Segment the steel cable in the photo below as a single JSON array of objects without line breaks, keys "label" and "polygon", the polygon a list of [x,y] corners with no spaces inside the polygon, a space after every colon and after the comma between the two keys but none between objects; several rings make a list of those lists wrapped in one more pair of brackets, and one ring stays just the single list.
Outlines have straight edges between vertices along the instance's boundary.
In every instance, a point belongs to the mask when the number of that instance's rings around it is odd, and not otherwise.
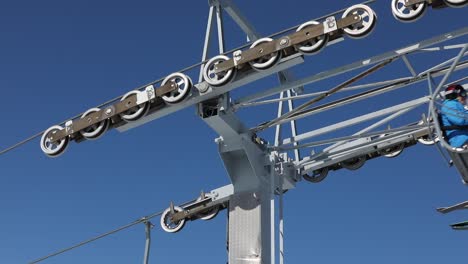
[{"label": "steel cable", "polygon": [[[37,259],[30,262],[29,263],[29,264],[33,264],[38,263],[50,258],[64,253],[85,245],[113,234],[122,231],[140,223],[144,223],[153,218],[159,216],[163,214],[164,210],[162,210],[146,216],[145,216],[128,224],[127,224],[115,229],[102,234],[74,245],[60,250],[43,257]],[[179,205],[182,207],[194,202],[194,200],[192,200]]]},{"label": "steel cable", "polygon": [[[0,151],[0,155],[2,155],[29,142],[38,137],[42,135],[46,130],[44,130],[39,133],[26,139],[15,144]],[[204,64],[210,60],[208,59],[203,61],[202,61],[187,67],[178,72],[185,72],[195,68]],[[275,37],[284,33],[289,32],[300,26],[301,24],[297,25],[273,34],[267,37]],[[230,50],[220,54],[225,55],[233,52],[240,49],[243,49],[251,45],[252,41],[251,41],[243,45]],[[159,79],[151,82],[147,84],[134,89],[135,90],[141,90],[150,85],[156,84],[162,81],[164,78]],[[330,16],[335,15],[348,9],[346,8],[341,10],[331,13],[327,15],[316,18],[313,20],[321,20],[325,18]],[[122,97],[119,96],[97,106],[95,107],[99,108],[109,104],[118,100]],[[66,121],[75,119],[81,117],[81,113],[75,116],[57,124],[60,125],[64,124]],[[363,4],[369,4],[374,2],[377,0],[370,0],[360,3]]]}]

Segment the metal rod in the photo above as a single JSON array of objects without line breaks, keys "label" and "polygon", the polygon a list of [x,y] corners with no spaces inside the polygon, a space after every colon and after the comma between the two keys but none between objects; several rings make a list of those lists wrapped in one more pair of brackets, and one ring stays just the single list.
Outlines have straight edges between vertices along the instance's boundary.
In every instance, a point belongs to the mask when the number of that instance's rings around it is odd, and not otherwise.
[{"label": "metal rod", "polygon": [[[433,71],[451,63],[457,58],[455,57],[454,57],[439,64],[426,70],[426,71],[421,72],[419,75],[421,76],[422,75],[426,75],[424,74],[429,73]],[[462,56],[466,56],[468,53],[466,53]]]},{"label": "metal rod", "polygon": [[[342,157],[346,155],[352,154],[359,149],[361,150],[365,149],[369,152],[373,152],[378,144],[384,142],[390,138],[388,137],[396,138],[400,137],[404,137],[402,140],[406,141],[408,137],[415,133],[420,133],[428,130],[422,125],[418,125],[409,127],[394,129],[380,131],[368,133],[361,136],[370,137],[376,138],[369,142],[364,142],[360,144],[341,149],[339,152],[333,153],[327,158],[328,164],[333,163],[332,160],[338,157]],[[302,170],[301,174],[307,173],[308,171],[312,170],[312,164],[317,163],[316,160],[309,159],[305,159],[299,163],[301,164],[295,164],[295,168]],[[327,144],[332,140],[324,140],[302,145],[317,146]],[[385,137],[380,137],[380,135],[388,133],[389,131],[393,135]],[[334,142],[343,140],[347,140],[345,136],[341,138],[336,138]],[[318,162],[319,163],[324,164],[323,160]],[[352,137],[357,138],[356,135]],[[326,143],[324,143],[325,141],[330,141]]]},{"label": "metal rod", "polygon": [[387,52],[364,60],[360,60],[353,63],[338,67],[334,69],[326,71],[295,81],[283,86],[276,87],[251,95],[243,97],[235,101],[236,104],[239,104],[253,101],[270,96],[283,91],[322,80],[326,79],[354,70],[367,66],[391,59],[397,58],[404,54],[408,54],[438,43],[457,38],[468,34],[468,26],[460,29],[422,41],[418,43],[411,45],[392,51]]},{"label": "metal rod", "polygon": [[[352,135],[354,136],[361,135],[370,131],[386,123],[412,110],[411,108],[407,108],[409,109],[404,109],[394,113],[389,116],[384,118],[377,122],[361,130],[354,134]],[[324,149],[322,153],[323,154],[327,152],[336,148],[337,147],[342,145],[348,141],[341,141],[343,142],[338,142]],[[319,157],[319,155],[312,157],[315,158]]]},{"label": "metal rod", "polygon": [[[288,107],[291,112],[294,108],[293,101],[290,99],[292,96],[293,91],[292,90],[288,90],[284,92],[281,92],[280,97],[280,99],[282,99],[285,97],[285,93],[287,94],[286,98],[288,102]],[[280,72],[279,74],[278,72],[278,79],[281,84],[288,83],[286,82],[291,81],[288,78],[288,73],[284,72]],[[281,138],[281,126],[280,124],[276,126],[275,141],[275,146],[278,146],[280,142]],[[291,133],[293,137],[297,135],[296,124],[295,119],[290,122],[291,129]],[[283,101],[284,100],[280,100],[278,108],[277,118],[281,117],[283,113]],[[300,160],[300,151],[298,150],[294,150],[295,159],[296,161]]]},{"label": "metal rod", "polygon": [[[433,91],[433,85],[435,84],[431,74],[429,73],[428,72],[427,77],[428,87],[430,94],[433,97],[431,98],[435,98],[439,95],[434,96]],[[435,144],[437,150],[442,157],[445,162],[450,166],[451,160],[443,151],[440,145],[439,144]],[[431,116],[431,110],[429,106],[427,116]],[[431,140],[435,141],[431,132],[429,135],[429,137]],[[427,117],[426,120],[423,119],[424,122],[427,122]],[[430,126],[428,122],[428,127]]]},{"label": "metal rod", "polygon": [[445,207],[437,208],[437,211],[444,214],[449,213],[453,211],[458,210],[468,209],[468,201],[465,201],[451,206]]},{"label": "metal rod", "polygon": [[265,129],[285,119],[290,117],[296,113],[307,108],[307,107],[326,98],[330,95],[333,94],[346,87],[350,84],[357,81],[370,74],[389,64],[393,60],[388,60],[377,65],[357,75],[350,79],[331,89],[326,93],[311,100],[290,111],[282,116],[270,121],[265,124],[260,125],[252,129],[255,131],[260,131]]},{"label": "metal rod", "polygon": [[[379,131],[371,132],[360,135],[352,136],[339,137],[330,139],[317,141],[303,144],[295,147],[294,146],[288,147],[283,147],[281,146],[277,148],[273,148],[274,150],[281,151],[285,151],[292,150],[296,148],[306,148],[319,146],[333,143],[337,142],[342,141],[357,139],[369,137],[378,136],[386,133],[403,132],[413,131],[422,128],[427,129],[427,127],[423,125],[413,125],[415,126],[392,129],[383,130]],[[304,160],[301,164],[309,163],[311,160]],[[352,150],[358,146],[352,146]],[[378,139],[375,141],[383,141]],[[345,149],[348,150],[350,149]]]},{"label": "metal rod", "polygon": [[279,264],[284,264],[284,215],[283,190],[282,185],[283,179],[284,178],[280,177],[280,181],[279,202],[279,248]]},{"label": "metal rod", "polygon": [[[299,119],[316,114],[324,111],[343,106],[347,104],[361,100],[387,92],[402,88],[408,85],[417,83],[424,80],[423,76],[419,76],[411,80],[406,81],[402,81],[398,83],[378,88],[358,94],[354,95],[341,99],[322,105],[309,109],[297,113],[294,115],[278,123],[282,123],[290,121],[290,119]],[[468,62],[463,62],[457,66],[457,70],[462,69],[468,66]],[[439,76],[443,74],[448,70],[444,69],[439,72],[434,73],[433,76]]]},{"label": "metal rod", "polygon": [[151,222],[147,221],[143,223],[145,223],[145,236],[146,234],[145,248],[144,259],[143,264],[149,264],[150,247],[151,243],[151,230],[153,226]]},{"label": "metal rod", "polygon": [[458,83],[468,80],[468,76],[464,76],[466,77],[461,78],[451,82],[452,83],[448,83],[450,84],[448,85]]},{"label": "metal rod", "polygon": [[468,47],[468,43],[467,45],[465,45],[450,67],[448,72],[444,75],[442,80],[440,82],[436,90],[440,90],[444,85],[448,78],[455,69],[458,63],[464,55]]},{"label": "metal rod", "polygon": [[[281,138],[281,124],[279,124],[276,126],[275,135],[275,139],[274,144],[275,146],[279,146]],[[283,101],[280,101],[278,104],[277,118],[278,117],[280,117],[282,115],[283,111]],[[280,99],[282,99],[284,97],[284,93],[286,92],[281,92],[280,95]]]},{"label": "metal rod", "polygon": [[409,70],[413,77],[415,77],[417,74],[410,62],[406,55],[403,55],[402,58],[405,64]]},{"label": "metal rod", "polygon": [[357,94],[337,100],[309,109],[299,112],[287,119],[281,122],[286,122],[290,119],[301,119],[325,111],[344,106],[345,105],[366,99],[385,93],[408,86],[409,82],[402,81],[402,82],[391,84],[393,85],[388,85]]},{"label": "metal rod", "polygon": [[218,4],[216,7],[216,11],[217,25],[218,37],[219,53],[222,54],[224,53],[224,38],[223,27],[222,10],[220,6]]},{"label": "metal rod", "polygon": [[[303,99],[327,93],[327,91],[319,91],[321,92],[316,92],[298,95],[292,96],[289,98],[284,97],[284,98],[265,100],[261,101],[249,102],[241,104],[234,105],[233,108],[237,109],[245,107],[250,107],[268,104],[275,103],[282,101],[294,100]],[[403,78],[397,78],[397,79],[378,82],[360,85],[351,86],[347,88],[344,88],[337,92],[343,92],[356,90],[360,89],[371,88],[377,86],[389,84],[402,81],[408,81],[413,77],[405,77]]]},{"label": "metal rod", "polygon": [[223,8],[223,9],[242,30],[246,33],[248,41],[254,41],[261,37],[260,36],[253,26],[246,18],[241,12],[237,6],[230,0],[216,0]]},{"label": "metal rod", "polygon": [[433,88],[434,82],[430,73],[428,75],[427,73],[427,78],[428,86],[429,94],[432,95],[433,95]]},{"label": "metal rod", "polygon": [[[463,57],[463,55],[468,47],[468,43],[460,52],[458,56],[456,57],[449,70],[444,76],[435,90],[429,105],[429,109],[432,116],[436,117],[437,115],[435,108],[435,102],[437,94],[440,92],[446,81],[453,71],[461,58]],[[436,118],[434,118],[434,127],[437,134],[441,140],[439,141],[447,151],[455,152],[460,153],[468,153],[468,150],[459,151],[455,150],[453,150],[451,146],[446,142],[444,141],[442,136],[443,134],[439,123]]]},{"label": "metal rod", "polygon": [[[211,29],[213,22],[213,15],[214,11],[215,11],[213,6],[210,6],[208,19],[205,36],[204,46],[202,56],[202,61],[203,61],[207,60],[210,47],[211,37],[211,33],[212,29]],[[203,77],[204,63],[202,63],[200,68],[199,81],[199,82],[203,82]]]},{"label": "metal rod", "polygon": [[347,127],[379,117],[385,115],[390,114],[402,110],[410,108],[414,108],[425,103],[427,103],[431,100],[427,97],[422,97],[417,99],[400,104],[367,114],[363,115],[334,124],[301,134],[293,138],[284,139],[283,142],[280,146],[291,144],[302,140],[321,135],[328,132],[333,131]]},{"label": "metal rod", "polygon": [[[296,137],[297,136],[296,121],[297,120],[291,120],[290,122],[292,137]],[[298,162],[300,159],[300,151],[299,149],[295,149],[294,152],[295,157],[295,161]],[[294,107],[293,101],[290,99],[288,102],[289,111],[293,111]],[[291,98],[292,94],[292,90],[288,90],[287,93],[287,97],[290,98]],[[297,145],[297,143],[294,144]]]},{"label": "metal rod", "polygon": [[432,52],[448,50],[453,49],[459,49],[463,47],[466,43],[462,44],[456,44],[443,46],[427,48],[420,49],[419,51],[415,52],[415,54],[419,53],[423,53]]},{"label": "metal rod", "polygon": [[270,205],[271,209],[270,214],[270,262],[271,264],[275,264],[276,262],[276,237],[275,239],[276,231],[276,226],[275,221],[276,223],[275,200],[275,192],[276,188],[274,179],[270,182],[270,190],[269,194],[270,198]]}]

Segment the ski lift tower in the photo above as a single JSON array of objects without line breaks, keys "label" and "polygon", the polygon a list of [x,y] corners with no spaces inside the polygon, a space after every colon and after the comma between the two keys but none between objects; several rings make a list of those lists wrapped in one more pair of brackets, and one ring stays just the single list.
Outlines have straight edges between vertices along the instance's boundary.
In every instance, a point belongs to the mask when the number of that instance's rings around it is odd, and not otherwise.
[{"label": "ski lift tower", "polygon": [[[433,121],[423,116],[422,120],[405,126],[377,131],[373,130],[420,106],[434,102],[451,73],[468,68],[468,62],[460,60],[467,54],[468,43],[435,48],[434,45],[468,35],[468,27],[460,29],[405,47],[300,79],[296,81],[287,69],[304,62],[304,56],[316,52],[325,46],[341,42],[345,33],[353,38],[363,37],[371,32],[377,20],[373,10],[364,5],[375,1],[368,1],[305,23],[296,29],[295,33],[283,35],[291,29],[273,35],[278,39],[261,38],[255,29],[245,18],[231,0],[210,0],[208,20],[203,50],[197,84],[192,85],[190,78],[181,72],[167,76],[157,90],[151,83],[141,91],[128,92],[116,105],[106,105],[104,109],[93,108],[84,113],[81,118],[65,122],[65,128],[55,126],[46,131],[41,138],[41,147],[48,156],[56,156],[61,154],[70,140],[97,139],[111,126],[122,132],[132,129],[190,106],[196,106],[198,116],[220,136],[215,139],[220,155],[230,179],[230,184],[200,195],[196,200],[182,206],[171,204],[162,214],[161,225],[166,232],[179,232],[187,220],[210,220],[222,209],[228,209],[228,264],[258,263],[276,263],[276,250],[279,249],[279,263],[283,264],[282,197],[284,192],[294,187],[303,178],[311,182],[319,182],[327,176],[329,170],[345,169],[358,170],[367,160],[383,156],[390,158],[399,155],[404,148],[420,143],[428,145],[435,143]],[[296,129],[296,120],[409,86],[424,81],[428,82],[430,90],[420,97],[298,135]],[[278,103],[277,118],[248,129],[235,113],[238,108],[268,103]],[[243,49],[249,45],[225,52],[223,18],[223,12],[228,14],[252,42],[250,49]],[[398,60],[403,61],[411,76],[348,87],[356,82]],[[440,52],[453,49],[461,49],[457,56],[421,72],[417,72],[410,61],[410,55]],[[229,91],[270,75],[277,75],[280,85],[233,101]],[[361,68],[367,69],[331,89],[302,95],[303,86]],[[306,143],[302,141],[380,117],[382,119],[350,136]],[[314,104],[345,89],[349,91],[367,90],[310,108]],[[319,152],[301,159],[300,148],[333,144]],[[268,128],[275,128],[274,146],[270,145],[256,134]],[[291,138],[281,139],[281,124],[290,124]],[[294,108],[293,99],[314,97],[300,106]],[[146,264],[149,253],[149,222],[145,222],[147,231]],[[279,93],[279,100],[256,101]],[[212,42],[217,43],[217,56],[211,58]],[[436,89],[432,89],[435,77],[443,77]],[[275,241],[277,224],[279,231],[279,244]],[[334,16],[344,11],[341,19]],[[292,158],[288,156],[288,151],[295,153]],[[276,208],[276,196],[280,200]],[[314,39],[308,39],[315,34]]]},{"label": "ski lift tower", "polygon": [[[228,208],[228,239],[229,263],[275,263],[275,193],[283,194],[281,189],[291,188],[297,180],[298,175],[293,168],[282,168],[290,172],[284,175],[289,176],[282,185],[278,185],[280,180],[279,173],[275,168],[275,164],[278,158],[277,153],[269,154],[266,147],[266,143],[242,123],[232,109],[229,93],[221,91],[231,89],[272,74],[277,74],[281,84],[292,80],[292,76],[286,69],[303,61],[302,56],[293,56],[280,61],[276,67],[247,76],[215,90],[203,83],[203,69],[205,65],[201,65],[198,90],[201,94],[214,92],[220,95],[208,101],[200,102],[197,107],[199,117],[220,135],[215,141],[232,184],[211,193],[216,193],[217,198],[224,197],[229,197]],[[213,38],[217,38],[218,54],[225,54],[223,19],[223,10],[227,13],[244,32],[250,41],[255,41],[261,37],[257,31],[241,13],[231,0],[209,0],[209,13],[206,31],[202,60],[206,61],[209,57]],[[139,120],[117,129],[123,131],[134,128],[159,117],[164,113],[158,111]],[[295,134],[295,121],[291,121],[294,136]],[[179,212],[180,208],[175,207],[175,213]],[[289,186],[278,189],[277,186]]]},{"label": "ski lift tower", "polygon": [[[308,166],[304,164],[301,170],[294,164],[301,164],[295,120],[292,116],[306,107],[294,108],[293,97],[302,92],[304,82],[295,82],[294,77],[287,69],[304,61],[300,53],[280,59],[276,66],[242,76],[238,76],[231,82],[213,89],[213,84],[224,81],[225,76],[218,80],[212,80],[211,86],[204,82],[207,78],[205,68],[213,63],[213,59],[200,67],[199,83],[196,87],[200,94],[213,93],[217,95],[210,100],[199,102],[197,108],[199,117],[211,127],[219,136],[215,141],[232,184],[215,190],[208,194],[213,201],[204,206],[209,207],[216,203],[224,203],[228,211],[228,263],[275,263],[276,249],[279,249],[279,263],[283,263],[283,225],[282,213],[283,207],[282,196],[285,191],[295,187],[296,183],[309,175],[303,175]],[[261,36],[241,13],[231,0],[209,0],[210,7],[203,52],[202,61],[208,60],[215,24],[218,54],[226,54],[224,44],[223,10],[230,16],[254,44]],[[247,128],[234,112],[242,102],[250,101],[280,92],[280,96],[277,119],[262,125],[255,129]],[[336,91],[383,67],[397,58],[402,58],[415,79],[403,84],[396,80],[391,88],[402,87],[425,79],[417,75],[405,55],[420,50],[408,47],[408,49],[384,54],[362,62],[327,73],[328,77],[370,64],[376,65],[355,78],[336,87]],[[380,149],[379,155],[393,157],[399,154],[403,148],[415,144],[407,138],[418,139],[431,133],[426,125],[415,126],[413,131],[405,133],[404,129],[379,141],[372,142],[372,149]],[[257,94],[257,98],[248,96],[233,104],[229,94],[230,90],[272,74],[276,74],[280,83],[279,88],[267,94]],[[281,154],[277,151],[271,151],[264,140],[257,136],[256,132],[271,127],[276,127],[275,147],[291,143],[295,158],[289,158],[286,153]],[[341,148],[343,152],[350,151],[346,147],[353,149],[351,155],[340,160],[351,160],[350,164],[343,161],[340,166],[350,169],[358,169],[363,163],[360,147],[366,144],[361,141]],[[403,113],[408,109],[428,102],[428,96],[384,110],[382,114],[395,113],[389,117],[361,132],[361,134]],[[190,211],[171,205],[166,211],[172,216],[172,222],[182,221],[198,213],[197,209]],[[148,115],[137,121],[118,128],[121,132],[131,129],[171,112],[171,107],[167,113],[163,110]],[[281,141],[281,127],[282,123],[290,123],[291,138]],[[314,176],[310,177],[310,181],[321,181],[328,171],[311,169],[309,164],[309,171],[314,170]],[[452,35],[429,40],[421,45],[419,49],[450,39]],[[447,69],[440,69],[441,64],[438,69],[430,78],[452,72]],[[334,26],[334,19],[329,15],[324,22],[332,30]],[[343,41],[342,36],[329,40],[328,45]],[[275,236],[277,223],[279,231],[279,246],[276,245]],[[232,58],[242,60],[242,54],[234,52]],[[283,102],[287,103],[290,112],[285,115]],[[461,36],[468,32],[464,29],[453,36]],[[356,123],[364,121],[372,117],[357,118]],[[192,103],[188,101],[179,104],[174,108]],[[456,70],[463,69],[465,65],[455,65]],[[276,194],[279,200],[277,209],[275,201]],[[339,123],[336,128],[348,126]],[[370,114],[374,118],[381,113]],[[174,226],[178,231],[182,224]],[[347,102],[340,102],[335,105],[343,105]],[[333,147],[340,149],[339,143]],[[214,213],[204,216],[210,218]],[[306,138],[311,135],[301,135]]]}]

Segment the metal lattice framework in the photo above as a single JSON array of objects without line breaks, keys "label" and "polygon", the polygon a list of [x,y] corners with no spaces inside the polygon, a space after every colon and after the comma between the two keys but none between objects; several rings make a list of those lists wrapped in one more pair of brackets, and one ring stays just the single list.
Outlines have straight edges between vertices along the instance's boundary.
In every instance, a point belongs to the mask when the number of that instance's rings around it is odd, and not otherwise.
[{"label": "metal lattice framework", "polygon": [[[303,62],[303,56],[293,56],[285,58],[274,68],[260,72],[254,72],[241,77],[213,92],[219,97],[213,102],[200,102],[199,97],[193,97],[177,107],[153,113],[134,123],[120,127],[119,131],[126,131],[187,106],[198,102],[199,116],[222,137],[217,139],[220,152],[233,184],[210,192],[211,200],[205,206],[210,207],[222,205],[229,209],[229,262],[234,263],[240,259],[274,264],[275,243],[274,238],[275,223],[274,194],[279,195],[279,240],[280,264],[283,256],[282,225],[282,196],[284,191],[293,188],[302,177],[309,181],[318,182],[324,179],[329,171],[344,168],[354,170],[360,168],[367,160],[382,156],[390,158],[398,155],[405,148],[419,143],[434,144],[432,123],[423,118],[434,95],[435,85],[442,87],[453,72],[466,70],[468,62],[461,60],[466,54],[467,43],[444,45],[445,42],[464,37],[468,34],[468,27],[448,33],[334,69],[312,75],[299,80],[293,79],[287,69]],[[430,87],[420,91],[419,97],[388,107],[301,134],[297,134],[296,123],[300,119],[326,113],[331,110],[387,93],[410,88],[420,83]],[[224,53],[223,45],[221,9],[226,10],[252,41],[260,38],[255,30],[241,15],[230,1],[212,1],[203,57],[206,61],[212,23],[211,19],[216,14],[218,25],[219,52]],[[266,104],[278,104],[277,118],[251,128],[246,128],[235,115],[236,111]],[[225,93],[270,74],[278,74],[280,85],[242,98],[233,100]],[[408,75],[350,86],[356,82],[366,82],[366,77],[397,63],[408,70]],[[357,70],[364,70],[354,77],[330,89],[305,93],[306,87]],[[418,72],[412,65],[419,57],[439,55],[443,56],[451,51],[460,51],[456,56]],[[416,111],[418,118],[403,127],[383,128],[396,118]],[[349,136],[333,137],[335,131],[380,119]],[[269,146],[255,134],[269,128],[276,128],[275,145]],[[300,149],[326,145],[322,150],[301,158]],[[347,91],[347,96],[320,105],[316,105],[328,96]],[[290,123],[291,137],[283,138],[281,134],[281,126]],[[299,107],[294,107],[295,100],[313,98]],[[311,141],[315,136],[332,135],[329,139]],[[267,173],[260,170],[270,166],[269,180],[264,177]],[[201,83],[194,85],[203,89],[206,84],[201,77]],[[266,160],[256,160],[254,156],[264,156]],[[240,212],[232,208],[249,208]],[[292,158],[287,155],[290,149],[294,154]],[[255,250],[262,249],[257,254],[251,255]],[[444,77],[437,85],[436,80],[440,77]],[[264,99],[268,97],[279,96],[279,98]],[[250,222],[251,226],[245,226],[244,222]],[[425,106],[425,110],[421,113],[421,106]],[[198,206],[196,201],[193,208]]]},{"label": "metal lattice framework", "polygon": [[[143,218],[133,224],[145,223],[146,229],[146,242],[144,263],[148,263],[152,224],[148,220],[161,214],[161,224],[167,232],[178,232],[188,220],[210,220],[221,210],[227,209],[229,216],[228,231],[229,263],[275,263],[275,252],[279,249],[279,263],[283,263],[282,213],[284,192],[295,187],[302,179],[312,182],[319,182],[326,178],[330,171],[344,169],[357,170],[368,160],[380,157],[394,158],[406,148],[419,143],[430,145],[435,143],[441,136],[440,128],[435,123],[434,101],[438,98],[440,89],[448,83],[449,76],[455,72],[466,72],[468,61],[462,59],[466,56],[468,27],[457,30],[333,69],[311,75],[301,79],[294,79],[288,69],[304,62],[304,54],[299,52],[285,52],[273,67],[254,70],[255,66],[246,70],[240,70],[232,81],[219,86],[208,83],[203,73],[210,61],[209,51],[215,25],[219,54],[232,54],[224,49],[223,11],[228,14],[254,43],[261,37],[230,0],[211,0],[207,27],[201,63],[182,70],[181,73],[201,67],[197,82],[189,95],[182,91],[177,94],[170,82],[190,83],[181,75],[173,75],[145,86],[138,91],[124,96],[132,107],[140,105],[132,114],[119,109],[120,105],[104,104],[103,113],[123,112],[126,118],[114,119],[112,126],[122,133],[190,106],[196,106],[201,119],[220,135],[216,142],[232,184],[201,194],[198,198],[178,206],[172,204],[163,212]],[[365,114],[347,117],[328,125],[319,124],[312,130],[298,135],[296,127],[299,120],[316,116],[325,115],[334,110],[390,93],[410,91],[413,96]],[[249,129],[236,114],[237,111],[267,104],[278,104],[277,117]],[[280,85],[237,99],[232,99],[229,92],[237,88],[276,73]],[[213,73],[218,74],[228,62],[237,63],[250,55],[246,45],[234,51],[232,58],[222,59],[218,65],[221,69],[214,68]],[[448,58],[436,65],[431,65],[420,71],[413,66],[422,57],[435,55]],[[314,20],[327,31],[338,27],[328,24],[338,20],[333,17],[347,9]],[[85,131],[84,138],[98,137],[96,131],[108,128],[109,124],[99,119],[93,129]],[[388,67],[406,68],[408,74],[388,79]],[[275,129],[274,144],[270,145],[259,136],[266,129]],[[320,82],[326,80],[337,80],[351,73],[356,75],[327,89]],[[83,119],[66,121],[63,133],[74,133],[73,128]],[[270,37],[278,37],[277,46],[284,42],[287,29]],[[368,76],[374,76],[380,72],[385,72],[386,79],[367,81]],[[341,33],[326,44],[332,45],[344,40]],[[282,127],[288,123],[290,127],[290,137],[284,137]],[[404,124],[393,121],[407,115],[412,121]],[[51,142],[67,138],[63,135],[52,135]],[[86,117],[102,112],[98,109],[82,115]],[[315,148],[312,154],[304,156],[304,149]],[[165,104],[157,101],[158,94],[166,97]],[[279,229],[279,246],[275,240],[275,229]],[[157,105],[152,107],[140,106],[149,101]],[[422,83],[425,88],[416,90],[411,88]],[[251,60],[261,65],[267,63],[256,58]],[[346,130],[345,136],[337,136],[338,130]],[[444,149],[449,147],[444,140],[440,140]],[[154,89],[155,83],[160,83],[162,88]],[[275,208],[275,199],[279,199],[279,208]],[[360,127],[350,134],[351,127]],[[447,45],[456,39],[459,43]],[[463,77],[456,82],[465,81],[467,77]],[[297,101],[306,101],[296,107]],[[147,115],[135,119],[143,112]],[[287,35],[288,42],[294,38]],[[308,92],[312,85],[315,91]]]}]

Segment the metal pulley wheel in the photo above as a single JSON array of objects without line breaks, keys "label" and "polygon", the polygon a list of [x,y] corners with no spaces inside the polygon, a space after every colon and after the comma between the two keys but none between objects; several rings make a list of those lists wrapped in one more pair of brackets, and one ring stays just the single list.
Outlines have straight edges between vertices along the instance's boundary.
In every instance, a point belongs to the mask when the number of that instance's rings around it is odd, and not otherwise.
[{"label": "metal pulley wheel", "polygon": [[419,143],[423,144],[424,145],[433,145],[440,140],[439,139],[438,137],[434,137],[432,138],[428,135],[421,137],[417,139]]},{"label": "metal pulley wheel", "polygon": [[461,8],[468,4],[468,0],[444,0],[445,4],[451,7],[457,8]]},{"label": "metal pulley wheel", "polygon": [[168,83],[168,82],[172,82],[177,85],[177,89],[163,96],[162,97],[163,100],[168,103],[177,103],[183,100],[189,95],[191,87],[192,87],[192,82],[190,78],[186,75],[182,73],[173,73],[165,78],[162,82],[162,86]]},{"label": "metal pulley wheel", "polygon": [[352,38],[363,38],[371,33],[375,26],[377,21],[377,17],[375,13],[371,8],[366,5],[361,4],[357,4],[349,8],[343,13],[342,18],[344,18],[350,15],[361,16],[361,21],[355,24],[349,26],[343,29],[348,36]]},{"label": "metal pulley wheel", "polygon": [[[202,212],[197,214],[196,217],[203,220],[210,220],[217,216],[217,213],[218,215],[220,209],[219,206],[214,206]],[[203,198],[198,197],[200,198],[197,198],[197,201],[199,201]]]},{"label": "metal pulley wheel", "polygon": [[[317,37],[303,43],[296,45],[296,49],[301,53],[305,55],[312,55],[318,53],[327,43],[329,38],[329,34],[324,34]],[[320,24],[319,22],[315,21],[308,21],[297,28],[296,32],[300,31],[309,27],[312,27]],[[309,32],[305,32],[306,35]]]},{"label": "metal pulley wheel", "polygon": [[306,180],[313,183],[318,183],[324,180],[327,176],[329,171],[328,167],[324,167],[317,170],[312,171],[312,175],[304,174],[303,177]]},{"label": "metal pulley wheel", "polygon": [[[110,123],[108,119],[106,119],[98,123],[92,125],[80,131],[80,134],[85,138],[89,140],[93,140],[97,139],[103,135],[107,130],[109,127]],[[101,110],[98,108],[92,108],[87,111],[81,116],[81,119],[86,119],[88,115],[92,114],[93,113],[98,112]],[[89,122],[93,121],[89,117]]]},{"label": "metal pulley wheel", "polygon": [[[185,223],[185,219],[180,220],[176,222],[171,222],[171,218],[173,214],[171,212],[171,208],[167,208],[163,213],[161,216],[160,223],[163,230],[170,233],[175,233],[179,231],[184,227]],[[180,207],[176,206],[174,206],[174,213],[181,212],[184,210]]]},{"label": "metal pulley wheel", "polygon": [[[249,63],[253,69],[258,70],[265,70],[272,67],[277,64],[277,63],[281,57],[281,53],[279,52],[274,52],[272,53],[271,53],[249,62]],[[264,43],[272,42],[274,40],[270,38],[262,38],[257,40],[251,45],[251,49]],[[262,52],[262,50],[259,51]]]},{"label": "metal pulley wheel", "polygon": [[359,157],[351,158],[351,159],[341,162],[341,166],[349,170],[356,170],[360,168],[364,165],[366,161],[366,157],[365,156],[361,156]]},{"label": "metal pulley wheel", "polygon": [[404,143],[401,143],[399,144],[385,148],[380,150],[380,153],[384,156],[388,158],[392,158],[396,157],[402,153],[404,149],[405,145]]},{"label": "metal pulley wheel", "polygon": [[235,76],[236,71],[234,67],[226,71],[224,71],[216,73],[215,70],[215,66],[218,64],[229,60],[229,57],[228,57],[224,55],[219,55],[215,57],[214,57],[208,61],[204,67],[203,73],[203,77],[206,82],[211,86],[222,86],[230,82]]},{"label": "metal pulley wheel", "polygon": [[[432,137],[429,134],[418,138],[418,142],[424,145],[433,145],[440,140],[439,139],[438,134],[434,133],[433,129],[431,129]],[[424,121],[422,120],[418,122],[418,125],[423,125],[424,123]]]},{"label": "metal pulley wheel", "polygon": [[405,6],[406,1],[408,0],[392,0],[391,3],[392,13],[395,18],[403,22],[412,22],[417,20],[422,17],[425,12],[427,6],[426,2],[423,2],[419,3],[409,6]]},{"label": "metal pulley wheel", "polygon": [[63,153],[67,147],[69,142],[69,138],[67,137],[55,142],[52,142],[50,135],[55,133],[63,129],[60,125],[55,125],[46,130],[43,134],[40,141],[40,145],[41,149],[44,153],[50,157],[57,157]]},{"label": "metal pulley wheel", "polygon": [[[379,152],[382,156],[389,158],[393,158],[396,157],[401,154],[405,146],[405,143],[402,143],[394,145],[384,148],[380,149]],[[380,134],[380,138],[387,136],[386,134],[382,134],[381,136]]]},{"label": "metal pulley wheel", "polygon": [[[120,114],[120,117],[124,120],[128,122],[136,121],[137,120],[146,115],[149,109],[149,103],[147,102],[142,104],[141,104],[131,108],[124,112]],[[126,93],[121,99],[121,101],[123,101],[132,95],[136,95],[141,92],[140,91],[136,90]]]}]

